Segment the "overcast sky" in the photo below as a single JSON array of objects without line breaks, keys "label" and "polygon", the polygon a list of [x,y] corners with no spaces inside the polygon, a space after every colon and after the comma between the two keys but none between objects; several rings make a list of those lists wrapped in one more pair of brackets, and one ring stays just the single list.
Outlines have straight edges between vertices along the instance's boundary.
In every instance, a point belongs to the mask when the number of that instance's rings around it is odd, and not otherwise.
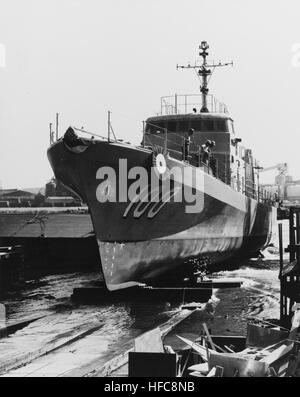
[{"label": "overcast sky", "polygon": [[[210,59],[234,60],[234,68],[220,69],[213,77],[210,88],[213,94],[227,104],[236,124],[236,130],[245,145],[251,148],[263,167],[283,162],[289,162],[290,172],[296,179],[300,179],[299,133],[300,85],[300,67],[293,63],[293,46],[300,42],[300,0],[248,0],[74,0],[0,0],[0,48],[6,47],[6,67],[0,67],[0,179],[4,188],[42,186],[53,175],[46,156],[49,141],[48,124],[55,121],[55,113],[60,112],[60,134],[71,124],[95,132],[106,136],[106,112],[111,109],[113,126],[117,137],[136,143],[141,141],[141,121],[159,111],[160,96],[178,93],[197,93],[200,85],[191,71],[176,71],[176,64],[195,60],[198,56],[198,46],[203,39],[210,43]],[[271,181],[274,174],[267,174]]]}]

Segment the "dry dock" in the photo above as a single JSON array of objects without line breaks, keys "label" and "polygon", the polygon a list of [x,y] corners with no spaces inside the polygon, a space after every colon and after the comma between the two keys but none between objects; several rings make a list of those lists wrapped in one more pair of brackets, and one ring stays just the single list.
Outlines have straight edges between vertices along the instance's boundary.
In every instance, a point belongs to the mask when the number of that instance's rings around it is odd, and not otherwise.
[{"label": "dry dock", "polygon": [[[72,314],[60,315],[59,321],[56,314],[52,314],[33,322],[22,331],[14,338],[16,342],[12,343],[8,340],[2,340],[0,346],[1,358],[0,373],[5,376],[107,376],[127,362],[128,351],[132,350],[133,340],[129,339],[118,348],[118,352],[114,353],[116,357],[111,359],[112,352],[103,353],[103,346],[110,341],[107,335],[107,324],[94,317],[92,322],[87,313],[85,317],[87,322],[76,329],[76,331],[69,329],[68,321],[72,322]],[[174,312],[170,319],[164,323],[162,330],[163,336],[179,323],[192,314],[190,310]],[[36,342],[35,335],[42,328],[45,335],[42,341]],[[58,327],[63,327],[63,332],[57,336]],[[23,344],[26,340],[26,350]]]},{"label": "dry dock", "polygon": [[[243,278],[244,284],[243,289],[235,288],[216,290],[211,301],[195,312],[180,310],[181,303],[155,302],[100,302],[89,303],[71,300],[70,298],[74,290],[83,291],[96,287],[102,282],[98,272],[92,273],[78,273],[48,276],[37,280],[27,281],[23,290],[14,292],[7,296],[4,301],[7,311],[6,332],[0,333],[3,337],[0,342],[0,375],[6,377],[23,376],[27,377],[44,376],[122,376],[128,373],[128,353],[132,348],[136,337],[156,327],[162,327],[162,335],[165,336],[174,326],[177,333],[193,340],[197,338],[203,321],[217,334],[220,328],[223,335],[243,335],[242,329],[250,316],[258,318],[272,312],[273,308],[269,306],[265,312],[261,309],[262,302],[274,305],[274,313],[279,313],[279,299],[265,285],[264,290],[253,283],[253,279],[261,280],[264,276],[267,283],[270,278],[270,270],[261,263],[252,262],[250,271],[247,267],[228,273],[220,273],[220,287],[223,277],[232,275]],[[274,282],[278,283],[278,259],[270,262],[274,268]],[[171,340],[174,345],[174,338],[167,335],[167,344]],[[177,340],[176,348],[184,348]],[[234,315],[235,307],[242,310]]]}]

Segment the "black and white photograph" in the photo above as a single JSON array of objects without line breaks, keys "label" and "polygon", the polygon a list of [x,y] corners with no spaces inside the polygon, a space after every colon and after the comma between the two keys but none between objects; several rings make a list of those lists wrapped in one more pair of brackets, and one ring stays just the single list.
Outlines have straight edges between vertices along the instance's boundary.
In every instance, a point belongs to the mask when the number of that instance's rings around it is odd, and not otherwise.
[{"label": "black and white photograph", "polygon": [[101,378],[100,391],[133,394],[140,392],[200,392],[208,381],[199,378],[300,378],[300,157],[298,153],[300,100],[300,3],[296,0],[51,0],[0,0],[0,378]]}]

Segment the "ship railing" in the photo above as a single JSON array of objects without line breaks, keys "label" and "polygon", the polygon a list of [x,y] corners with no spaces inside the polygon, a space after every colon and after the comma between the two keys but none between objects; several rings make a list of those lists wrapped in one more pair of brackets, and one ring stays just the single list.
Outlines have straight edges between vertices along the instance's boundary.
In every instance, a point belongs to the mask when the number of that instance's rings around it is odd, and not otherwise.
[{"label": "ship railing", "polygon": [[96,137],[109,142],[118,142],[123,141],[117,139],[112,125],[111,118],[111,111],[108,111],[107,124],[107,136],[104,136],[87,131],[85,130],[86,129],[73,127],[74,131],[80,132],[84,134],[88,135],[92,137],[92,140],[96,135]]},{"label": "ship railing", "polygon": [[275,204],[277,201],[278,203],[278,196],[275,194],[259,186],[258,191],[258,200],[259,202]]},{"label": "ship railing", "polygon": [[262,203],[274,204],[278,201],[278,197],[274,193],[270,192],[262,187],[249,180],[246,179],[244,187],[244,194],[248,197],[252,198]]},{"label": "ship railing", "polygon": [[[103,136],[96,133],[85,130],[83,127],[79,128],[78,128],[74,126],[71,127],[74,131],[75,132],[83,134],[88,135],[93,139],[96,137],[99,139],[110,142],[123,142],[123,140],[117,139],[111,122],[111,111],[108,111],[107,126],[107,136]],[[57,115],[57,119],[56,134],[55,136],[52,130],[52,123],[50,123],[50,145],[63,138],[64,137],[59,137],[58,128],[58,113]],[[78,136],[79,139],[84,139],[84,137]],[[128,143],[130,142],[125,142]]]},{"label": "ship railing", "polygon": [[72,127],[75,130],[73,131],[79,132],[83,134],[84,134],[88,135],[92,137],[92,140],[94,137],[101,138],[99,139],[107,141],[109,140],[108,136],[104,136],[87,131],[82,128]]},{"label": "ship railing", "polygon": [[244,189],[244,193],[247,197],[255,199],[257,199],[257,187],[255,183],[251,180],[247,179],[245,181]]},{"label": "ship railing", "polygon": [[[119,143],[132,144],[128,141],[124,141],[123,139],[117,139],[115,133],[111,133],[106,136],[101,135],[87,131],[81,128],[71,127],[75,130],[74,131],[78,132],[91,136],[91,139],[93,139],[96,137],[102,141]],[[82,139],[84,139],[83,137]],[[81,136],[80,137],[81,139]]]},{"label": "ship railing", "polygon": [[[198,114],[202,106],[202,94],[188,94],[180,95],[176,94],[173,96],[167,96],[161,97],[161,106],[160,115],[173,115],[180,114],[195,113],[194,108]],[[210,113],[228,113],[228,110],[225,104],[216,99],[213,95],[207,95],[207,107]]]}]

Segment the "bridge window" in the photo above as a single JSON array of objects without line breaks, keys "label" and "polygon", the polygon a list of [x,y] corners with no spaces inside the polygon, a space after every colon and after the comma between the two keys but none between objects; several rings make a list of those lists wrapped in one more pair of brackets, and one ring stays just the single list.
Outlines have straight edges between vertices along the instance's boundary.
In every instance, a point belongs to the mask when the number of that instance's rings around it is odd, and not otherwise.
[{"label": "bridge window", "polygon": [[165,123],[161,122],[155,122],[153,123],[147,123],[146,130],[147,133],[151,133],[164,132],[165,127]]},{"label": "bridge window", "polygon": [[216,126],[216,130],[218,131],[222,131],[226,132],[228,131],[227,126],[226,120],[215,120]]},{"label": "bridge window", "polygon": [[196,118],[194,119],[169,120],[163,121],[155,121],[151,123],[147,123],[146,128],[146,132],[149,133],[154,134],[158,131],[162,133],[166,127],[169,132],[180,133],[184,133],[188,132],[189,128],[193,128],[197,132],[227,132],[230,125],[232,124],[225,119],[208,119]]},{"label": "bridge window", "polygon": [[168,132],[176,132],[176,124],[178,124],[174,121],[168,121],[167,126]]},{"label": "bridge window", "polygon": [[191,128],[192,128],[196,131],[202,131],[202,120],[200,119],[196,120],[193,120],[191,123]]},{"label": "bridge window", "polygon": [[203,120],[203,125],[202,130],[205,131],[214,131],[215,129],[214,124],[214,120]]},{"label": "bridge window", "polygon": [[[177,132],[187,132],[189,128],[189,122],[185,120],[179,120],[177,124]],[[190,127],[193,128],[195,127]]]}]

